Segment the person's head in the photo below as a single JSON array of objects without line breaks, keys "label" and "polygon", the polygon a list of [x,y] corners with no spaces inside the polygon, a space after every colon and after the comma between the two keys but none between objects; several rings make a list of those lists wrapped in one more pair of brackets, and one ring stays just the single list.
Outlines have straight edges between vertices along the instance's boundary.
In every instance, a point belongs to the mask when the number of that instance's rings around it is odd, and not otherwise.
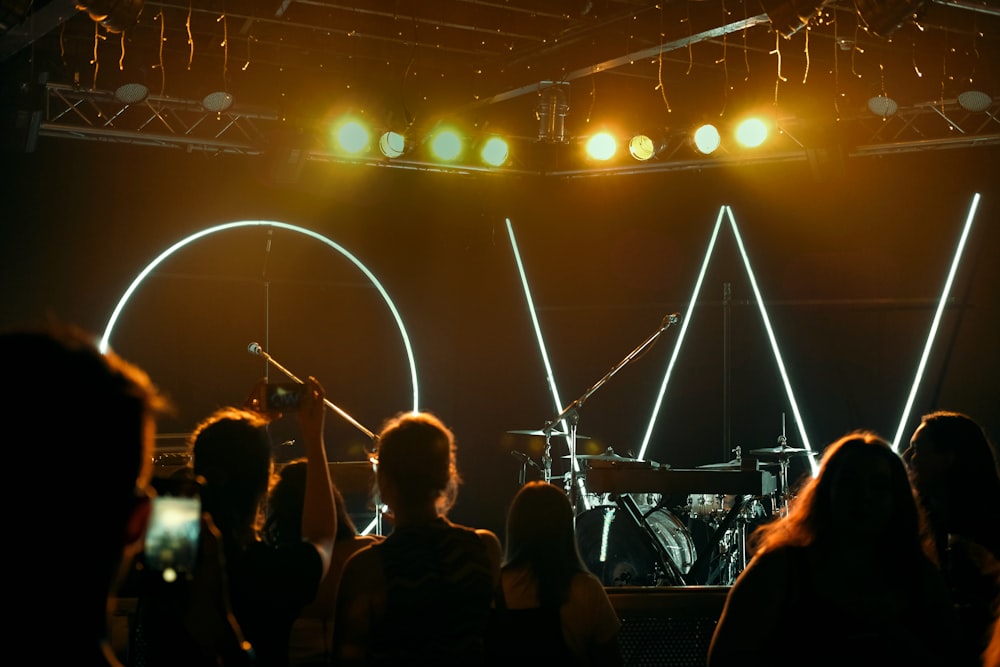
[{"label": "person's head", "polygon": [[438,417],[426,412],[401,413],[386,421],[378,436],[376,479],[382,500],[396,513],[402,508],[421,510],[433,506],[441,516],[446,514],[454,504],[461,481],[456,462],[456,446],[453,434]]},{"label": "person's head", "polygon": [[967,414],[949,411],[936,411],[925,415],[911,438],[909,448],[903,453],[914,486],[936,532],[957,534],[975,540],[995,553],[1000,553],[1000,536],[993,523],[983,520],[978,508],[1000,506],[1000,475],[996,450],[982,427]]},{"label": "person's head", "polygon": [[817,475],[805,482],[791,505],[788,516],[783,520],[765,525],[753,538],[761,549],[790,544],[797,545],[843,543],[882,544],[893,550],[904,552],[920,547],[920,520],[904,463],[885,439],[870,431],[856,431],[842,437],[827,447],[822,457]]},{"label": "person's head", "polygon": [[[67,585],[65,578],[57,577],[64,597],[76,597],[81,592],[65,593],[65,586],[87,587],[93,596],[108,595],[120,579],[122,569],[136,552],[148,518],[147,492],[151,478],[156,419],[170,406],[144,371],[111,352],[101,354],[91,335],[70,326],[56,325],[49,329],[8,331],[0,335],[6,354],[7,379],[0,390],[3,404],[9,410],[3,427],[8,453],[30,446],[33,457],[47,462],[34,482],[64,505],[63,513],[46,517],[29,507],[16,509],[11,518],[26,523],[11,534],[38,544],[60,544],[79,556],[82,548],[88,560],[75,562],[79,568],[92,567]],[[53,580],[50,571],[40,583]],[[86,596],[86,604],[94,604],[94,598]]]},{"label": "person's head", "polygon": [[543,605],[559,605],[565,600],[570,580],[575,573],[587,571],[580,554],[574,526],[574,511],[566,493],[561,487],[541,481],[525,483],[515,495],[507,512],[505,567],[531,569],[539,583],[539,594]]},{"label": "person's head", "polygon": [[266,428],[268,420],[260,414],[235,407],[228,407],[217,410],[195,427],[190,437],[191,456],[194,474],[204,479],[202,493],[204,510],[211,514],[224,537],[244,544],[255,537],[262,515],[262,505],[270,486],[272,475],[272,455],[270,438]]},{"label": "person's head", "polygon": [[[276,479],[268,495],[266,517],[263,529],[263,538],[270,543],[275,544],[302,541],[301,525],[305,498],[307,459],[297,458],[284,464],[276,475]],[[342,494],[335,485],[333,491],[338,519],[336,541],[352,539],[358,534],[357,528],[348,512]]]},{"label": "person's head", "polygon": [[999,478],[996,452],[981,426],[966,414],[949,411],[937,411],[925,415],[913,434],[908,448],[903,455],[918,492],[931,494],[961,492],[971,488],[990,488],[996,490]]}]

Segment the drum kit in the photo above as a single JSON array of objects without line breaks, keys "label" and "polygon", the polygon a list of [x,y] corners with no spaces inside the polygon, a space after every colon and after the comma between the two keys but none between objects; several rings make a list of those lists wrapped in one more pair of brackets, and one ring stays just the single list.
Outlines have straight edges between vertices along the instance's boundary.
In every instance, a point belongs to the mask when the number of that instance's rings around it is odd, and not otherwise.
[{"label": "drum kit", "polygon": [[[660,468],[670,473],[670,466],[619,455],[610,447],[602,453],[567,455],[563,459],[576,458],[581,470],[547,481],[563,484],[575,507],[577,539],[585,564],[606,586],[713,585],[732,585],[749,560],[748,536],[760,525],[787,514],[792,495],[788,475],[790,458],[813,454],[807,449],[789,447],[779,438],[779,446],[749,450],[748,457],[743,457],[740,446],[735,449],[736,458],[730,461],[699,466],[696,471],[758,471],[772,479],[769,493],[762,495],[746,493],[686,493],[682,498],[673,493],[591,493],[586,488],[587,475],[595,469],[639,469]],[[548,435],[542,432],[507,431],[516,434]],[[574,483],[582,490],[578,495],[573,493]]]}]

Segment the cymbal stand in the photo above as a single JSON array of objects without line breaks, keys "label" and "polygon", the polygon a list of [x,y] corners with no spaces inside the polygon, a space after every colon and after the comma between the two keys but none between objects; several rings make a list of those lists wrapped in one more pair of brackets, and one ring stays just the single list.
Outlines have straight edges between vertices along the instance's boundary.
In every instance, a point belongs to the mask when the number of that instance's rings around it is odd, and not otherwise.
[{"label": "cymbal stand", "polygon": [[785,416],[782,412],[782,433],[777,440],[779,447],[779,452],[778,456],[779,468],[780,496],[778,499],[778,507],[773,509],[779,517],[787,516],[788,512],[790,495],[788,486],[789,482],[789,455],[783,451],[787,445],[787,438],[785,432]]},{"label": "cymbal stand", "polygon": [[[578,514],[577,499],[581,492],[577,481],[579,466],[576,452],[577,428],[579,420],[579,410],[589,398],[593,394],[619,371],[653,344],[662,332],[679,321],[679,313],[672,313],[664,318],[657,330],[630,352],[603,377],[592,386],[582,395],[573,401],[558,415],[552,421],[546,422],[544,429],[547,442],[552,430],[560,423],[565,423],[568,427],[568,443],[571,467],[571,491],[570,500],[574,510],[574,515]],[[589,508],[584,500],[585,510]]]}]

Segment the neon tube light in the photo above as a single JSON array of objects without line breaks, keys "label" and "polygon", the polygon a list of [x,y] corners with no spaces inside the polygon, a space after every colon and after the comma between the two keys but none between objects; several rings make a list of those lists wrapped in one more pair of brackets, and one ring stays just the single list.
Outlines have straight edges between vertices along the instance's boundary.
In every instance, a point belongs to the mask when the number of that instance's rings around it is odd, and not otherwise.
[{"label": "neon tube light", "polygon": [[[554,406],[557,414],[561,413],[564,407],[555,382],[554,375],[550,362],[526,274],[511,222],[507,217],[506,225],[516,265],[524,293],[534,331],[545,370],[547,382],[554,402]],[[585,509],[590,509],[583,477],[577,477],[577,483]],[[577,460],[574,457],[571,461],[575,471],[579,472],[580,468]],[[561,423],[564,429],[569,433],[569,428],[564,419]],[[567,446],[573,446],[572,438],[567,436]]]},{"label": "neon tube light", "polygon": [[900,441],[906,428],[909,417],[937,332],[943,313],[944,308],[960,263],[963,251],[974,220],[980,199],[980,193],[975,193],[968,212],[966,219],[938,304],[917,369],[915,377],[903,410],[896,434],[892,442],[893,449],[898,452]]},{"label": "neon tube light", "polygon": [[681,348],[707,270],[708,264],[713,252],[723,218],[725,207],[721,207],[709,241],[687,310],[682,316],[681,326],[673,352],[671,356],[657,396],[655,400],[653,410],[637,458],[643,460],[657,419],[670,377]]},{"label": "neon tube light", "polygon": [[418,411],[419,397],[417,374],[414,356],[410,340],[398,310],[385,289],[371,271],[357,258],[344,248],[330,239],[320,234],[299,226],[275,221],[248,220],[218,225],[193,234],[176,243],[163,252],[145,267],[132,282],[121,297],[107,323],[99,347],[103,353],[109,349],[111,336],[115,326],[129,300],[141,284],[156,267],[180,249],[200,239],[219,232],[246,227],[262,227],[282,229],[304,235],[319,241],[337,251],[362,271],[380,294],[388,307],[397,325],[409,364],[413,396],[413,412]]}]

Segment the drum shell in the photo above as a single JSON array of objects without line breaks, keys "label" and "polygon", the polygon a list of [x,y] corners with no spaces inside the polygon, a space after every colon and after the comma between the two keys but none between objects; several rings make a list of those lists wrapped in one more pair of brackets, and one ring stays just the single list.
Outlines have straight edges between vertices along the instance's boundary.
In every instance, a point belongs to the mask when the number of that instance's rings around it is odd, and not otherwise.
[{"label": "drum shell", "polygon": [[[652,586],[664,584],[684,585],[675,573],[687,574],[696,559],[695,545],[683,522],[665,508],[654,509],[644,514],[644,519],[656,541],[652,541],[649,533],[626,513],[613,504],[591,508],[577,517],[576,534],[582,557],[589,570],[602,580],[604,586]],[[658,553],[661,549],[671,561],[665,567],[660,563]]]}]

